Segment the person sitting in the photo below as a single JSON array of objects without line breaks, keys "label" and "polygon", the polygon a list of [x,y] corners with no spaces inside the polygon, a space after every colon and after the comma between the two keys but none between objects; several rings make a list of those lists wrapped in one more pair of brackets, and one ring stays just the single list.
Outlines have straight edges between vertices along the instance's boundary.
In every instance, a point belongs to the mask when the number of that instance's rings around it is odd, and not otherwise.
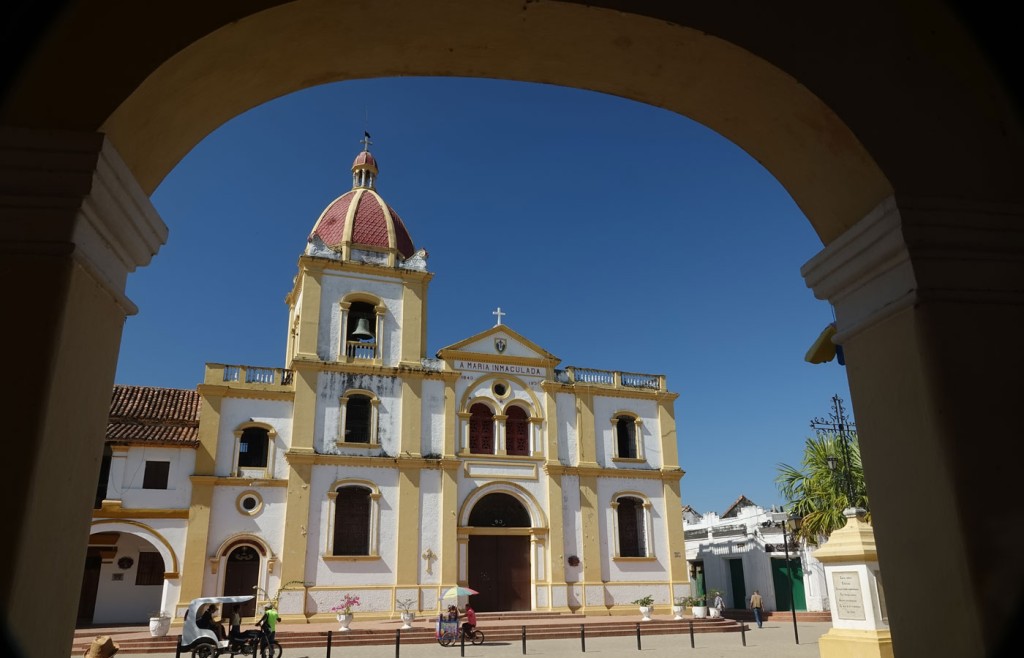
[{"label": "person sitting", "polygon": [[463,635],[467,637],[471,636],[476,626],[477,621],[475,613],[472,607],[467,604],[465,611],[466,622],[462,624]]},{"label": "person sitting", "polygon": [[450,605],[448,609],[448,621],[452,621],[457,622],[459,617],[459,613],[457,607],[454,605]]},{"label": "person sitting", "polygon": [[206,609],[196,620],[196,626],[199,628],[213,631],[218,641],[222,641],[226,638],[223,627],[213,619],[217,609],[216,604],[211,604]]}]

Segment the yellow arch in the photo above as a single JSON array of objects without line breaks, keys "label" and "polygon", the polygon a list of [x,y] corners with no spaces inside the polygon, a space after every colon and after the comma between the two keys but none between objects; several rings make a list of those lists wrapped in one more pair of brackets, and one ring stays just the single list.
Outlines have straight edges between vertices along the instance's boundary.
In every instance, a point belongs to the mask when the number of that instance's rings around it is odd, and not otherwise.
[{"label": "yellow arch", "polygon": [[249,542],[254,544],[259,548],[262,555],[267,558],[274,557],[274,553],[267,542],[255,535],[243,532],[234,534],[226,538],[219,546],[213,555],[226,557],[226,551],[234,544],[241,542]]},{"label": "yellow arch", "polygon": [[177,556],[170,543],[160,532],[145,524],[134,520],[108,519],[100,519],[92,522],[90,534],[92,534],[98,526],[114,526],[101,528],[101,532],[123,532],[144,539],[157,548],[166,564],[170,564],[172,568],[168,572],[173,573],[175,578],[180,577],[180,569]]}]

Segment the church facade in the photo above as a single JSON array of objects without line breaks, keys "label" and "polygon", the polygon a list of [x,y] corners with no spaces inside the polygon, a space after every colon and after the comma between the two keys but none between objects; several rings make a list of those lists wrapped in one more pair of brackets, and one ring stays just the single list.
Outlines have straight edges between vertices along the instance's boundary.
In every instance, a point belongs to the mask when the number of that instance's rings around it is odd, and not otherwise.
[{"label": "church facade", "polygon": [[352,163],[353,187],[326,207],[311,231],[289,296],[285,368],[208,364],[197,391],[118,386],[114,393],[104,466],[93,523],[79,618],[97,623],[127,621],[140,610],[158,610],[179,619],[192,597],[257,593],[259,600],[275,599],[285,619],[324,618],[345,593],[361,597],[359,616],[393,616],[404,603],[419,611],[436,611],[442,591],[457,584],[477,590],[471,601],[477,610],[546,610],[636,614],[631,601],[650,594],[659,606],[690,593],[682,523],[674,401],[663,376],[562,366],[558,358],[503,323],[499,308],[495,325],[426,357],[427,290],[433,276],[400,217],[376,192],[378,163],[365,148]]}]

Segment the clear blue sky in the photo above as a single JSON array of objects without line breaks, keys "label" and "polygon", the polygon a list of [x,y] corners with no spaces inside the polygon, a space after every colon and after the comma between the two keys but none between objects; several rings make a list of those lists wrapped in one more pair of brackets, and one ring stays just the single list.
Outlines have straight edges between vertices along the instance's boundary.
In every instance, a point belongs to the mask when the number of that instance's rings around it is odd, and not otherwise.
[{"label": "clear blue sky", "polygon": [[284,302],[309,232],[324,206],[351,187],[350,167],[365,127],[381,169],[377,190],[403,218],[416,244],[430,252],[428,353],[494,325],[493,308],[506,310],[505,323],[562,359],[564,365],[667,374],[670,389],[681,394],[676,404],[684,502],[701,511],[723,511],[741,494],[764,506],[782,502],[773,482],[777,462],[798,463],[810,418],[826,414],[833,393],[849,399],[845,369],[834,363],[813,366],[802,361],[805,351],[832,317],[828,304],[815,299],[800,277],[799,267],[821,249],[821,244],[795,203],[770,173],[737,146],[688,118],[627,100],[574,89],[489,80],[391,78],[325,85],[280,98],[235,118],[204,139],[165,179],[151,199],[171,230],[169,240],[151,264],[129,277],[128,294],[141,310],[125,324],[117,383],[192,388],[203,379],[204,362],[283,366],[288,313]]}]

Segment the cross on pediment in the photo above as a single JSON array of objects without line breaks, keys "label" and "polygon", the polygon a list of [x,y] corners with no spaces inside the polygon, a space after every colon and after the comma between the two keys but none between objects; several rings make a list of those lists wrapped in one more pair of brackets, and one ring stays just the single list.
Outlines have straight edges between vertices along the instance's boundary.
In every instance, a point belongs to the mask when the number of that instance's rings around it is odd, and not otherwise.
[{"label": "cross on pediment", "polygon": [[497,310],[492,312],[492,316],[493,315],[497,316],[497,321],[496,326],[502,325],[502,317],[508,313],[502,312],[500,306],[496,309]]}]

